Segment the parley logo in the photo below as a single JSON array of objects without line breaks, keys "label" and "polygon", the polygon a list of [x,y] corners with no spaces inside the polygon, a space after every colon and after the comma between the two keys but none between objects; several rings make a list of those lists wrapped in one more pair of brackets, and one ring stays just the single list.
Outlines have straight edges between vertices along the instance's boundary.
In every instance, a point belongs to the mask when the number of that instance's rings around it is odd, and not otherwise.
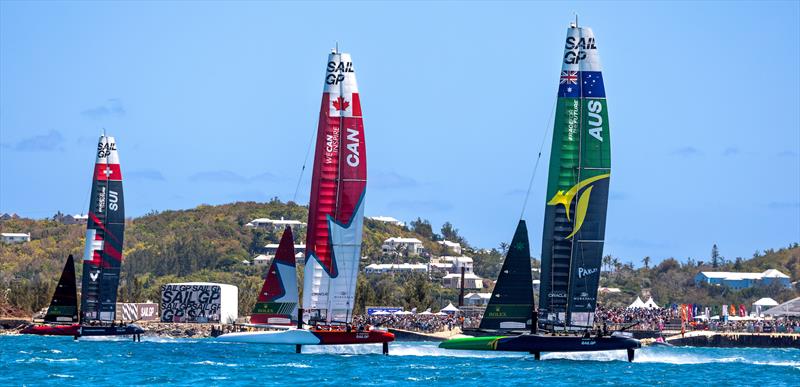
[{"label": "parley logo", "polygon": [[570,210],[571,204],[580,190],[587,186],[590,186],[582,192],[577,201],[576,214],[572,233],[567,236],[566,239],[572,238],[580,229],[583,224],[589,204],[590,195],[593,188],[590,184],[605,178],[609,178],[611,174],[602,174],[597,176],[591,177],[579,182],[567,191],[558,191],[547,204],[550,205],[564,205],[568,220],[570,220]]},{"label": "parley logo", "polygon": [[598,269],[596,268],[589,268],[587,269],[579,266],[578,271],[578,278],[582,278],[588,276],[592,274],[597,273]]}]

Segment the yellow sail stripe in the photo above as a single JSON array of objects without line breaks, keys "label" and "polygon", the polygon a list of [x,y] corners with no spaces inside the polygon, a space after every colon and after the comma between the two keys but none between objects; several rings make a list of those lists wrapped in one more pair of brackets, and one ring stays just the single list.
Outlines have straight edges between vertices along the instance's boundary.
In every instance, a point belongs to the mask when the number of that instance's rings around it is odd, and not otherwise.
[{"label": "yellow sail stripe", "polygon": [[580,229],[585,218],[586,212],[588,208],[590,195],[593,188],[593,186],[591,186],[583,192],[579,198],[576,210],[576,218],[572,233],[567,236],[566,239],[572,238]]},{"label": "yellow sail stripe", "polygon": [[610,174],[607,173],[585,179],[572,187],[566,193],[563,191],[558,191],[554,196],[547,204],[550,205],[556,205],[561,204],[565,207],[568,221],[570,219],[570,207],[574,197],[582,188],[594,182],[605,178],[609,178]]}]

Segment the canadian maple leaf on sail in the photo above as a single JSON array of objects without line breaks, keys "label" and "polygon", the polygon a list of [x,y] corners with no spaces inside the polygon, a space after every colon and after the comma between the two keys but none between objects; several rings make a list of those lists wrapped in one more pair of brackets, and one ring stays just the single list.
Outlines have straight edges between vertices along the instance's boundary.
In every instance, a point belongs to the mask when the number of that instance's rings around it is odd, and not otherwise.
[{"label": "canadian maple leaf on sail", "polygon": [[334,108],[340,111],[344,111],[345,110],[349,107],[350,103],[343,98],[343,97],[340,96],[332,102]]}]

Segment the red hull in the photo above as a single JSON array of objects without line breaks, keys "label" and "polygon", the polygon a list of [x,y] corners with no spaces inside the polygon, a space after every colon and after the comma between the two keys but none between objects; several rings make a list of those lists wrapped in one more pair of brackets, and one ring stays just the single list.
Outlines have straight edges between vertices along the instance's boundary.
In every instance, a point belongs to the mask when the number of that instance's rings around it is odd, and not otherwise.
[{"label": "red hull", "polygon": [[393,333],[377,330],[373,330],[365,332],[359,332],[353,331],[349,332],[345,331],[325,331],[311,330],[312,333],[320,339],[319,345],[333,345],[356,344],[383,343],[387,343],[395,340],[395,337]]},{"label": "red hull", "polygon": [[79,335],[79,329],[80,327],[77,323],[72,325],[35,325],[27,327],[19,332],[22,334],[48,335],[59,336],[75,336]]}]

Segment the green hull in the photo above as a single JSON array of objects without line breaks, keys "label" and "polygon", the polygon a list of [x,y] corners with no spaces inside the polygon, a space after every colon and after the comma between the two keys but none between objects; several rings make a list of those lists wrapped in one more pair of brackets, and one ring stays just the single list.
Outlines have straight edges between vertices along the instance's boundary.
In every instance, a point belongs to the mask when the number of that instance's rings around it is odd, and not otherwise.
[{"label": "green hull", "polygon": [[439,344],[439,348],[459,350],[495,350],[493,344],[498,339],[506,337],[507,336],[487,336],[485,337],[474,337],[450,339]]}]

